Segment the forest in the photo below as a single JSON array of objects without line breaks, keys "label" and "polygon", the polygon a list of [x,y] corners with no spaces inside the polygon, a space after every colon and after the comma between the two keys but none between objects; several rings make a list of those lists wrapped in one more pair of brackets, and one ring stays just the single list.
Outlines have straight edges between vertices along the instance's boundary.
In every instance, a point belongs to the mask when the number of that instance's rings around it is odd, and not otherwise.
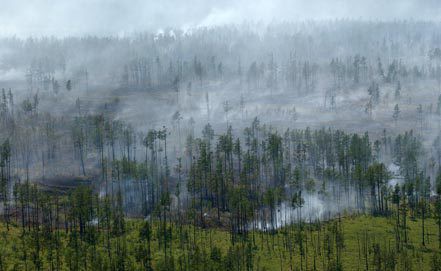
[{"label": "forest", "polygon": [[230,24],[186,29],[172,28],[122,35],[0,37],[0,270],[289,270],[293,271],[340,270],[441,270],[441,23],[434,20],[390,20],[335,19],[288,22]]}]

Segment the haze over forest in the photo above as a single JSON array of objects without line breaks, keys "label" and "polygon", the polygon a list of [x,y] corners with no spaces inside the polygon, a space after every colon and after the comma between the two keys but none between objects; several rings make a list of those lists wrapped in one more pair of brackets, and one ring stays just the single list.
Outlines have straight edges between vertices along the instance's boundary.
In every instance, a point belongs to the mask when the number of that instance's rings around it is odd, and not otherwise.
[{"label": "haze over forest", "polygon": [[335,1],[317,0],[308,1],[304,0],[289,1],[285,0],[265,1],[252,1],[248,0],[232,1],[195,0],[187,1],[168,0],[159,2],[136,0],[132,1],[106,0],[53,1],[47,0],[30,0],[4,1],[0,13],[1,34],[5,36],[66,36],[99,35],[99,36],[129,34],[148,31],[152,32],[169,27],[183,29],[204,26],[202,27],[218,26],[228,24],[240,24],[244,22],[260,22],[264,23],[289,21],[349,19],[376,20],[385,20],[389,21],[398,20],[439,20],[441,15],[438,0],[397,0],[383,1],[379,0],[361,1],[339,0]]},{"label": "haze over forest", "polygon": [[434,0],[348,1],[300,0],[248,1],[151,1],[81,0],[75,1],[19,0],[2,3],[0,13],[0,230],[0,270],[415,270],[441,270],[441,4]]}]

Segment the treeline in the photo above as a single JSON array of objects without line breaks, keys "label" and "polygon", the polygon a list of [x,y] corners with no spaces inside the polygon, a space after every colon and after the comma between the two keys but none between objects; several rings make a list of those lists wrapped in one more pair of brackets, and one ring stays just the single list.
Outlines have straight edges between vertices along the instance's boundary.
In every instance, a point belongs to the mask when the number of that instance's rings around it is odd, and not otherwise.
[{"label": "treeline", "polygon": [[[209,124],[204,127],[201,138],[190,134],[186,139],[181,157],[171,151],[170,134],[166,127],[139,134],[122,122],[109,120],[103,115],[86,115],[79,106],[79,115],[69,122],[75,159],[83,175],[93,171],[95,175],[91,186],[81,186],[66,194],[51,190],[46,192],[33,182],[26,169],[23,179],[13,174],[22,165],[26,166],[27,156],[23,156],[23,164],[17,162],[14,153],[25,146],[14,146],[15,139],[4,141],[0,154],[2,215],[7,237],[18,244],[13,252],[2,253],[0,267],[15,265],[14,269],[61,270],[205,270],[208,263],[214,270],[259,270],[258,251],[271,251],[285,268],[305,270],[341,270],[345,264],[343,257],[345,252],[344,223],[338,217],[343,214],[367,214],[386,217],[393,225],[393,245],[388,246],[369,240],[368,233],[359,236],[358,261],[367,271],[376,266],[377,270],[394,270],[395,266],[412,265],[404,260],[416,244],[426,247],[433,244],[434,224],[439,222],[439,191],[441,176],[431,181],[423,158],[424,150],[419,139],[411,131],[392,138],[385,132],[374,140],[367,133],[360,135],[329,129],[287,130],[280,132],[256,120],[241,132],[229,127],[225,134],[216,134]],[[42,158],[58,157],[56,138],[52,133],[57,121],[46,127],[46,135],[51,135]],[[320,215],[307,210],[316,198],[328,206],[338,206],[335,211]],[[87,153],[96,155],[95,166],[85,166]],[[38,120],[38,111],[20,118]],[[220,236],[225,240],[212,244],[205,241]],[[400,169],[394,173],[389,170],[390,163]],[[435,253],[434,266],[439,265],[439,256]],[[439,230],[438,239],[441,246],[441,235]],[[133,218],[144,218],[144,223]],[[404,262],[396,263],[402,257]]]},{"label": "treeline", "polygon": [[[439,196],[434,205],[427,202],[424,210],[421,206],[416,212],[408,211],[409,201],[406,191],[402,193],[398,188],[393,192],[392,202],[397,209],[392,207],[387,219],[338,217],[329,222],[301,220],[273,231],[252,231],[239,234],[220,226],[213,227],[193,225],[193,212],[176,211],[171,206],[171,200],[165,193],[150,216],[143,221],[126,217],[123,210],[122,194],[100,196],[89,187],[79,187],[65,195],[44,192],[35,185],[24,183],[15,185],[12,202],[15,212],[1,223],[3,234],[0,261],[0,270],[212,270],[275,270],[276,266],[284,270],[372,270],[417,270],[417,266],[424,266],[433,270],[440,268],[439,243],[433,236],[440,217],[438,213]],[[297,205],[297,216],[301,213],[303,201],[300,194],[292,203]],[[238,201],[240,197],[230,201]]]},{"label": "treeline", "polygon": [[[339,20],[323,22],[311,22],[269,25],[263,33],[257,33],[251,25],[224,26],[209,29],[197,28],[185,33],[172,28],[162,34],[145,33],[129,37],[90,37],[58,39],[34,38],[23,40],[15,38],[3,38],[0,42],[8,53],[3,56],[3,69],[21,71],[25,76],[30,90],[42,90],[58,92],[65,89],[87,89],[89,83],[118,85],[125,89],[159,89],[188,90],[209,81],[238,82],[249,89],[283,89],[302,94],[313,91],[321,81],[333,81],[329,88],[369,84],[376,79],[391,83],[398,81],[411,82],[426,79],[441,81],[440,52],[437,35],[440,26],[436,23],[410,22],[364,22]],[[91,59],[82,61],[77,59]]]}]

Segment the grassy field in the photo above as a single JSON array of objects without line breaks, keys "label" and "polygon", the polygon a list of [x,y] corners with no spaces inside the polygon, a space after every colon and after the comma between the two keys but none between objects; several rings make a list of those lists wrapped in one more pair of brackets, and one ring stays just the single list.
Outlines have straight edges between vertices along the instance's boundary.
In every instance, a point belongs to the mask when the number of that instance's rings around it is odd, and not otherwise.
[{"label": "grassy field", "polygon": [[[196,244],[201,253],[201,270],[221,270],[220,265],[216,266],[211,252],[215,246],[222,253],[218,263],[225,262],[229,251],[234,247],[241,251],[248,243],[252,248],[252,270],[336,270],[329,267],[329,262],[335,261],[337,253],[334,241],[324,241],[333,222],[320,225],[305,225],[303,244],[305,256],[300,258],[301,250],[295,235],[298,230],[294,228],[280,230],[274,234],[258,232],[249,233],[248,242],[237,241],[232,247],[230,234],[227,230],[213,229],[197,229],[184,225],[180,230],[176,225],[172,229],[172,241],[165,250],[159,242],[159,223],[153,223],[151,245],[153,268],[169,270],[170,266],[164,267],[163,259],[173,260],[175,269],[179,271],[183,261],[188,261],[188,251]],[[395,218],[361,216],[342,218],[340,225],[343,238],[343,246],[340,255],[343,270],[430,270],[433,254],[438,251],[438,229],[434,219],[427,219],[425,227],[425,247],[422,244],[421,220],[408,220],[408,243],[399,248],[400,253],[391,253],[396,251],[395,234],[394,230]],[[3,222],[0,228],[0,270],[35,270],[35,235],[28,234],[22,235],[22,229],[14,225],[8,230]],[[119,251],[114,251],[123,240],[125,250],[125,270],[144,270],[136,256],[138,247],[147,244],[140,241],[139,234],[144,222],[140,220],[126,220],[126,234],[119,237],[112,237],[110,243],[112,248],[111,257],[117,257]],[[42,264],[41,270],[57,270],[49,262],[59,256],[62,263],[59,269],[70,270],[68,262],[72,260],[72,240],[64,230],[60,230],[61,248],[50,252],[42,238],[38,245]],[[93,264],[87,262],[97,255],[106,255],[106,234],[99,234],[100,241],[95,245],[91,245],[84,241],[78,244],[85,263],[80,270],[94,270]],[[388,269],[386,255],[390,255],[396,267]],[[296,241],[292,246],[288,246],[289,235]],[[103,270],[110,268],[102,258]],[[234,270],[246,270],[245,266],[239,265]],[[170,253],[166,259],[165,253]],[[327,244],[332,248],[328,250]]]}]

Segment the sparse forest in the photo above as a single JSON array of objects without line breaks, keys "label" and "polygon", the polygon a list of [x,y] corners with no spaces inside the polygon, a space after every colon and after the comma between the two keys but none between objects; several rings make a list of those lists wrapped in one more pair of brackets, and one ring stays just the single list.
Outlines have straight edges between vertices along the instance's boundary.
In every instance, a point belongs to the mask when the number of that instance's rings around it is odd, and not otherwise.
[{"label": "sparse forest", "polygon": [[261,25],[252,23],[180,30],[171,28],[154,33],[145,32],[126,36],[44,37],[32,38],[2,37],[0,43],[0,270],[297,270],[301,271],[332,270],[441,270],[441,23],[429,21],[371,21],[342,19]]}]

